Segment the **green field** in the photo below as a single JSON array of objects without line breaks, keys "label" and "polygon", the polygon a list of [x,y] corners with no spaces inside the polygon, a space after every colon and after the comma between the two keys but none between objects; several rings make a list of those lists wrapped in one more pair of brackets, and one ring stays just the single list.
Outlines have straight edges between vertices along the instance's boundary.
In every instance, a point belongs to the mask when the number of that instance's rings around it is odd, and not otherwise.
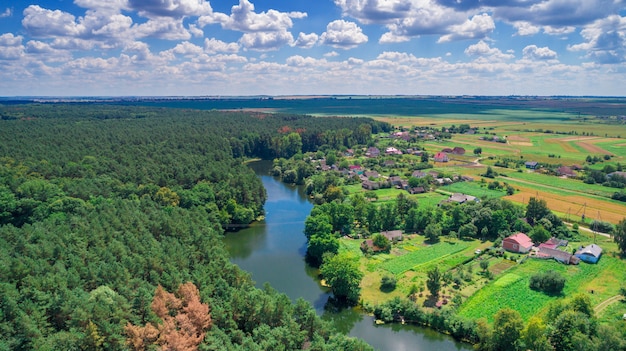
[{"label": "green field", "polygon": [[382,268],[394,274],[400,274],[410,270],[420,270],[420,266],[434,260],[439,260],[458,252],[468,248],[468,245],[462,242],[453,243],[441,242],[436,244],[424,247],[390,260],[388,260],[381,264],[381,268]]},{"label": "green field", "polygon": [[[552,260],[547,261],[534,259],[528,259],[523,263],[512,268],[506,273],[471,296],[461,307],[459,311],[459,315],[474,319],[484,317],[491,323],[496,312],[502,308],[509,307],[519,312],[524,320],[528,320],[531,316],[543,313],[550,302],[578,293],[584,293],[589,294],[591,281],[603,274],[615,274],[623,264],[613,257],[603,256],[597,265],[582,263],[576,266],[567,266]],[[531,290],[528,286],[530,277],[537,272],[544,272],[548,270],[553,270],[559,272],[567,279],[565,288],[562,296],[550,296],[540,292]],[[592,302],[600,301],[611,296],[615,292],[614,287],[606,292],[595,289],[595,295]]]}]

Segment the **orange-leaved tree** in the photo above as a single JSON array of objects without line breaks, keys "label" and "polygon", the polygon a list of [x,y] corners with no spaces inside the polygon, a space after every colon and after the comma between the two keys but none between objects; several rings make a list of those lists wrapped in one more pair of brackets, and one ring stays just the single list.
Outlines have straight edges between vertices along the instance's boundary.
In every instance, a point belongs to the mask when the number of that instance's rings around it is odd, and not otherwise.
[{"label": "orange-leaved tree", "polygon": [[145,350],[148,345],[159,345],[162,350],[183,351],[195,351],[204,338],[206,332],[210,327],[212,323],[208,305],[201,302],[198,289],[193,283],[187,282],[179,287],[176,295],[165,291],[161,286],[157,287],[151,307],[154,313],[162,320],[161,324],[148,323],[144,326],[136,326],[128,323],[125,330],[128,337],[127,342],[132,349],[139,351]]}]

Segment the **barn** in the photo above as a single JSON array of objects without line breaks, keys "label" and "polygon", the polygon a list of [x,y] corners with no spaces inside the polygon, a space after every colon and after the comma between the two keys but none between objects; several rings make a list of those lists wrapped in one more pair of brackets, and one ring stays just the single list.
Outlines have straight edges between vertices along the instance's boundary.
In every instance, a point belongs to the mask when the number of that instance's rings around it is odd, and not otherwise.
[{"label": "barn", "polygon": [[528,253],[533,246],[533,241],[525,234],[520,232],[520,233],[515,234],[506,238],[502,242],[502,247],[506,250],[511,252],[520,253]]}]

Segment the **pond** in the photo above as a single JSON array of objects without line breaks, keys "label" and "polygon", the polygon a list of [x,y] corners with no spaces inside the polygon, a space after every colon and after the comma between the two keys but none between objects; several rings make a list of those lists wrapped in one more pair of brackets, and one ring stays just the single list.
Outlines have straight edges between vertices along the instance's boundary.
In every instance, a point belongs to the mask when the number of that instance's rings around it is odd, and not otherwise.
[{"label": "pond", "polygon": [[258,287],[267,282],[275,289],[287,295],[294,301],[300,297],[311,302],[316,310],[324,319],[332,321],[337,329],[351,336],[361,338],[379,350],[430,350],[435,349],[439,351],[458,350],[472,350],[470,345],[457,342],[450,337],[426,328],[398,324],[376,325],[372,317],[356,309],[347,309],[337,313],[325,311],[324,307],[330,295],[329,290],[321,285],[318,278],[318,270],[306,264],[304,257],[306,250],[306,238],[303,233],[304,223],[313,206],[309,201],[302,187],[286,185],[268,174],[272,161],[258,161],[250,165],[261,179],[266,189],[268,197],[265,206],[266,215],[264,220],[253,224],[248,228],[225,236],[224,240],[231,257],[231,261],[250,274]]}]

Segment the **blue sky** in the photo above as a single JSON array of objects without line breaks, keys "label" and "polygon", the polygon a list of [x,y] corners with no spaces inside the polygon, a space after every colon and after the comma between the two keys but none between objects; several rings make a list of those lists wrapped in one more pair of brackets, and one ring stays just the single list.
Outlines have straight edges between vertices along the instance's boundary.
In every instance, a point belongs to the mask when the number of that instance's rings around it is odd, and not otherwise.
[{"label": "blue sky", "polygon": [[0,1],[0,96],[5,96],[246,95],[380,94],[435,95],[626,95],[626,0],[257,0],[72,0],[38,1]]}]

